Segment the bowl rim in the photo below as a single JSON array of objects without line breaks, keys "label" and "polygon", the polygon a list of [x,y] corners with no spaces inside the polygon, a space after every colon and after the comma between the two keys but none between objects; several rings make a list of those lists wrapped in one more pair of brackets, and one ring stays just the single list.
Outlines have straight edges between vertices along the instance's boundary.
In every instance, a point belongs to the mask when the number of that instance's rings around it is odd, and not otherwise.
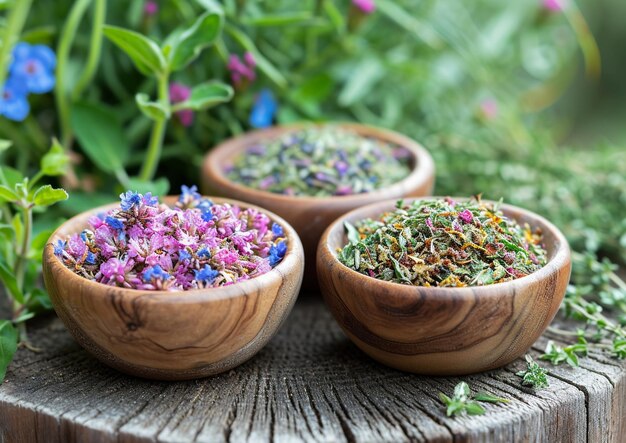
[{"label": "bowl rim", "polygon": [[[284,276],[289,273],[290,267],[303,270],[304,260],[303,247],[299,237],[293,227],[281,217],[261,207],[234,199],[211,196],[203,196],[218,204],[228,203],[244,209],[252,208],[262,212],[269,217],[271,221],[279,224],[283,227],[287,241],[287,250],[282,260],[269,271],[253,278],[230,285],[211,288],[200,288],[177,291],[153,290],[146,290],[127,288],[103,284],[80,276],[71,271],[54,253],[54,241],[63,238],[61,231],[74,222],[119,206],[118,202],[99,206],[80,213],[67,220],[57,227],[50,236],[44,248],[43,257],[44,266],[48,265],[51,278],[73,280],[80,284],[86,285],[91,296],[102,296],[105,290],[108,294],[131,297],[140,297],[148,301],[177,303],[224,300],[243,296],[256,291],[277,280],[284,280]],[[169,195],[159,198],[159,203],[164,203],[170,206],[177,200],[178,196]]]},{"label": "bowl rim", "polygon": [[[206,154],[203,161],[203,179],[205,184],[209,181],[215,181],[219,186],[229,188],[256,201],[271,200],[276,202],[291,203],[296,201],[307,203],[331,204],[348,201],[365,204],[385,196],[396,193],[406,187],[421,187],[434,179],[435,164],[431,155],[421,144],[405,135],[392,130],[371,125],[349,122],[338,121],[324,123],[304,122],[273,126],[244,133],[226,140],[217,145]],[[250,187],[230,180],[221,168],[223,161],[219,162],[215,159],[220,158],[231,160],[255,142],[264,139],[275,139],[285,134],[309,127],[322,127],[324,126],[334,126],[354,131],[359,135],[372,137],[382,141],[393,143],[403,147],[408,150],[414,163],[408,175],[401,180],[388,186],[364,193],[339,196],[326,196],[322,197],[279,194]],[[211,179],[207,180],[210,175]]]},{"label": "bowl rim", "polygon": [[[356,271],[340,262],[336,253],[329,245],[329,236],[337,229],[343,229],[343,222],[358,215],[360,218],[369,217],[365,214],[380,210],[382,214],[386,208],[393,208],[398,199],[387,199],[387,200],[360,207],[342,215],[333,221],[324,232],[319,242],[317,258],[330,255],[335,263],[340,266],[326,266],[328,273],[340,273],[357,279],[365,285],[386,285],[397,293],[406,296],[426,295],[431,294],[438,296],[453,293],[461,297],[474,297],[476,291],[482,292],[481,296],[492,296],[496,297],[508,289],[524,286],[532,281],[540,281],[552,275],[570,263],[570,248],[567,240],[560,230],[552,223],[542,216],[526,209],[517,206],[501,203],[499,207],[505,214],[509,211],[515,211],[525,216],[529,221],[538,222],[554,236],[554,252],[544,266],[528,275],[509,281],[480,286],[450,287],[408,285],[374,278]],[[427,197],[415,197],[403,199],[404,202],[410,203],[421,200],[435,200],[447,198],[440,196],[429,196]],[[459,201],[468,200],[470,197],[450,197],[454,200]],[[486,199],[482,202],[493,203],[498,203],[492,200]]]}]

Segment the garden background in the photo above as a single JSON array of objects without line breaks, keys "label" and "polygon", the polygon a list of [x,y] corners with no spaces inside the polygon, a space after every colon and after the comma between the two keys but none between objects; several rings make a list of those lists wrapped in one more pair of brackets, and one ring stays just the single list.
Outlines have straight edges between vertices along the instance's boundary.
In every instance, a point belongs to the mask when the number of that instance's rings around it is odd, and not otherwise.
[{"label": "garden background", "polygon": [[[626,286],[617,276],[617,265],[626,263],[626,141],[623,73],[626,5],[623,1],[528,0],[512,2],[493,0],[334,1],[326,0],[256,2],[248,1],[0,0],[0,84],[5,84],[0,106],[0,207],[0,276],[13,304],[14,317],[0,323],[1,342],[11,351],[26,320],[51,307],[40,280],[42,249],[52,229],[69,216],[114,200],[126,188],[163,195],[199,182],[202,156],[220,141],[256,127],[299,121],[358,121],[395,130],[420,141],[435,158],[437,173],[435,195],[467,196],[478,193],[535,211],[561,227],[576,252],[573,284],[567,297],[580,297],[614,311],[626,323]],[[13,352],[2,354],[2,376]],[[20,89],[17,80],[26,78],[29,87]]]}]

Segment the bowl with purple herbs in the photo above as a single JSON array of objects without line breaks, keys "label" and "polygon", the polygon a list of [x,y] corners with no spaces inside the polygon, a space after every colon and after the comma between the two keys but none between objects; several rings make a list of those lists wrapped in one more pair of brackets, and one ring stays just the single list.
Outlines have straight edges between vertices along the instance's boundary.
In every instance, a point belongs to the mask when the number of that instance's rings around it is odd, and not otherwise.
[{"label": "bowl with purple herbs", "polygon": [[289,313],[298,295],[303,275],[303,249],[296,231],[282,218],[262,208],[235,200],[200,196],[195,187],[184,187],[180,197],[165,197],[162,202],[148,193],[144,195],[129,191],[120,196],[120,203],[105,206],[80,214],[61,225],[52,235],[44,251],[43,262],[44,280],[56,312],[79,344],[101,361],[123,372],[152,379],[179,380],[209,376],[234,368],[256,354],[276,332]]},{"label": "bowl with purple herbs", "polygon": [[429,196],[434,184],[434,163],[428,152],[417,142],[396,132],[359,124],[340,123],[320,125],[306,124],[279,126],[252,132],[227,140],[207,153],[203,166],[203,183],[205,192],[250,202],[269,209],[287,220],[299,234],[304,246],[307,263],[305,285],[315,284],[315,254],[321,234],[334,219],[356,208],[390,198]]}]

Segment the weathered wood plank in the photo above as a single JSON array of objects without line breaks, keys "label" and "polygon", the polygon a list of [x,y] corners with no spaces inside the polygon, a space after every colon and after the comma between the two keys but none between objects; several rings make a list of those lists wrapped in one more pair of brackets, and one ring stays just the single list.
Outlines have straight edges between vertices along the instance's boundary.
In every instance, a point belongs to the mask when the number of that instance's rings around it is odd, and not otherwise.
[{"label": "weathered wood plank", "polygon": [[[320,301],[308,299],[300,302],[278,335],[255,358],[236,369],[212,378],[187,382],[155,382],[126,376],[100,364],[75,344],[61,323],[54,317],[40,320],[31,326],[31,338],[45,351],[37,355],[20,348],[0,390],[0,442],[180,442],[279,441],[349,442],[454,441],[621,442],[626,434],[626,365],[597,352],[582,360],[580,368],[551,368],[550,388],[536,392],[520,385],[520,379],[514,374],[525,365],[520,359],[503,369],[463,378],[476,390],[485,391],[511,399],[510,404],[486,406],[485,416],[448,418],[437,396],[440,391],[450,393],[461,378],[435,378],[416,376],[387,368],[369,359],[347,340]],[[546,336],[537,342],[531,353],[537,357],[547,341]]]}]

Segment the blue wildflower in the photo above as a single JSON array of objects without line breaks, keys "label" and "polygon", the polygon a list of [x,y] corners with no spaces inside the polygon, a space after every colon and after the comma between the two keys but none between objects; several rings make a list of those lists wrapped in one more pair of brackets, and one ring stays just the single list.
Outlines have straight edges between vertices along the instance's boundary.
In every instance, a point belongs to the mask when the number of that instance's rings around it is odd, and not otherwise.
[{"label": "blue wildflower", "polygon": [[62,255],[64,250],[65,250],[66,245],[66,241],[61,240],[57,240],[56,244],[54,244],[54,254],[58,256],[60,256]]},{"label": "blue wildflower", "polygon": [[254,103],[249,119],[250,125],[255,128],[263,128],[271,126],[278,108],[277,103],[272,92],[268,89],[263,89],[258,95]]},{"label": "blue wildflower", "polygon": [[195,271],[195,278],[198,282],[205,283],[212,283],[219,274],[219,271],[213,269],[207,264],[204,268]]},{"label": "blue wildflower", "polygon": [[55,82],[54,71],[56,64],[56,57],[53,51],[49,48],[43,45],[32,45],[22,42],[15,45],[13,52],[13,61],[10,70],[10,74],[19,78],[26,86],[28,92],[40,94],[49,92],[54,88]]},{"label": "blue wildflower", "polygon": [[179,197],[179,202],[182,203],[200,199],[201,195],[197,191],[197,186],[194,185],[190,187],[185,186],[187,185],[181,185],[181,193]]},{"label": "blue wildflower", "polygon": [[191,254],[186,251],[187,250],[182,250],[180,251],[179,252],[179,261],[183,261],[188,260],[191,258]]},{"label": "blue wildflower", "polygon": [[275,222],[272,226],[272,232],[274,236],[275,239],[278,238],[284,237],[284,231],[282,227],[276,223]]},{"label": "blue wildflower", "polygon": [[86,231],[83,230],[80,234],[80,237],[83,242],[87,242],[87,236]]},{"label": "blue wildflower", "polygon": [[156,196],[152,196],[151,192],[147,192],[143,197],[143,204],[147,206],[157,206],[158,202],[158,198]]},{"label": "blue wildflower", "polygon": [[125,193],[120,194],[121,206],[122,210],[127,211],[134,207],[139,207],[142,202],[142,198],[141,194],[129,190]]},{"label": "blue wildflower", "polygon": [[93,253],[89,251],[85,260],[85,262],[91,265],[95,265],[96,263],[96,255]]},{"label": "blue wildflower", "polygon": [[287,248],[286,242],[281,242],[276,245],[271,245],[269,252],[269,258],[270,266],[274,266],[282,260],[285,255]]},{"label": "blue wildflower", "polygon": [[125,227],[122,221],[116,218],[111,216],[107,216],[105,219],[105,223],[111,227],[112,228],[117,230],[121,230]]},{"label": "blue wildflower", "polygon": [[205,247],[204,247],[197,251],[197,254],[200,259],[201,258],[207,259],[211,258],[211,254],[209,250]]},{"label": "blue wildflower", "polygon": [[150,282],[154,279],[159,279],[166,280],[171,276],[167,272],[162,269],[159,265],[155,265],[146,269],[143,274],[143,278],[146,283]]},{"label": "blue wildflower", "polygon": [[29,113],[30,107],[27,98],[27,91],[25,83],[18,78],[11,76],[6,82],[2,89],[2,93],[0,96],[0,114],[10,120],[17,121],[23,121]]}]

